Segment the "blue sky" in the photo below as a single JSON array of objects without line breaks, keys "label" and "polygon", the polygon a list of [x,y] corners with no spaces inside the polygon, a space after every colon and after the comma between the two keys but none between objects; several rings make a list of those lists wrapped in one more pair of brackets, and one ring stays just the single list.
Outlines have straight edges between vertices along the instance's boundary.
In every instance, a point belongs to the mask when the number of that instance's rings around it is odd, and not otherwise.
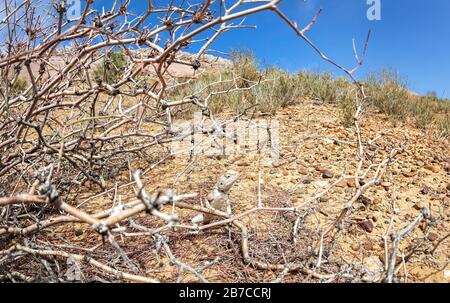
[{"label": "blue sky", "polygon": [[[365,64],[356,76],[363,77],[368,72],[389,68],[396,70],[407,82],[411,90],[420,94],[424,94],[429,91],[435,91],[441,97],[450,98],[450,0],[381,0],[381,21],[369,21],[366,16],[369,6],[366,0],[284,0],[280,7],[288,16],[300,25],[306,25],[321,5],[324,10],[317,24],[309,31],[309,37],[327,54],[336,61],[348,67],[353,66],[355,62],[352,47],[352,37],[356,38],[359,48],[363,47],[364,40],[369,29],[373,31]],[[225,33],[211,48],[227,52],[233,49],[251,49],[262,64],[275,65],[293,72],[305,69],[324,71],[331,71],[340,76],[340,72],[319,58],[315,52],[302,41],[272,12],[264,12],[246,19],[247,25],[257,25],[257,29],[241,29]],[[137,12],[141,11],[140,4],[146,9],[146,1],[135,1],[131,8]],[[104,5],[108,9],[113,0],[99,0],[94,3],[98,7]],[[155,0],[154,5],[167,2],[166,0]]]},{"label": "blue sky", "polygon": [[[369,7],[365,0],[284,0],[280,8],[291,18],[302,24],[307,24],[318,8],[323,5],[324,10],[316,25],[309,31],[309,37],[332,58],[346,66],[351,66],[355,63],[352,48],[352,40],[354,36],[361,50],[368,30],[372,28],[372,36],[365,63],[358,75],[362,78],[365,73],[386,67],[395,69],[407,82],[411,90],[421,94],[434,89],[439,96],[450,98],[450,0],[381,0],[381,21],[368,21],[366,14]],[[273,13],[267,12],[247,19],[247,24],[257,24],[258,30],[243,30],[227,33],[213,47],[223,50],[247,48],[252,49],[258,58],[265,63],[282,67],[292,71],[308,69],[339,72],[327,63],[323,61],[276,17]]]}]

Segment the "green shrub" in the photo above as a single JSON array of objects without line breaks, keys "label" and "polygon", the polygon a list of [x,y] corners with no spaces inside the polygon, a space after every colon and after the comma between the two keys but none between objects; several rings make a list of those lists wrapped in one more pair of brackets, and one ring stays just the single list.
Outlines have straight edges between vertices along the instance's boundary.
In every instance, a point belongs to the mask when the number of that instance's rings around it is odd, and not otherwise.
[{"label": "green shrub", "polygon": [[97,64],[94,70],[94,77],[97,82],[105,82],[111,84],[117,82],[121,77],[126,68],[128,63],[127,58],[123,52],[123,50],[115,51],[114,50],[107,53],[101,63]]},{"label": "green shrub", "polygon": [[23,93],[24,92],[25,92],[29,85],[27,81],[26,80],[21,78],[17,78],[12,87],[12,92],[14,95],[18,95]]}]

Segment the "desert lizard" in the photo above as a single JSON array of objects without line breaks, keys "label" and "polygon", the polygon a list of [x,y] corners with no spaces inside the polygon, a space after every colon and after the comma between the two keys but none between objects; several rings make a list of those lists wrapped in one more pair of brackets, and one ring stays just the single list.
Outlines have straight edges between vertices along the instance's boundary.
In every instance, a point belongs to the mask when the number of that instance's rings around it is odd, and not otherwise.
[{"label": "desert lizard", "polygon": [[[237,171],[230,170],[220,177],[210,193],[208,194],[207,199],[208,207],[224,212],[231,216],[231,206],[229,196],[229,192],[233,185],[238,179],[240,175]],[[217,218],[217,216],[210,214],[199,214],[191,220],[193,224],[204,223],[202,224],[207,224]]]}]

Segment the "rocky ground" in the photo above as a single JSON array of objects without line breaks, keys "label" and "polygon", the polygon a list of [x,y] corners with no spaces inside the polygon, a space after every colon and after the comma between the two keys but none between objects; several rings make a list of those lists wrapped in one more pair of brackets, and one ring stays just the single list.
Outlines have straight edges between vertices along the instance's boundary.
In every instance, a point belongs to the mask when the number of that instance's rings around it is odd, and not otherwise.
[{"label": "rocky ground", "polygon": [[[364,142],[383,134],[367,152],[374,164],[385,158],[392,148],[401,144],[407,134],[408,140],[405,152],[397,156],[383,177],[381,184],[370,188],[354,206],[356,210],[345,221],[344,228],[334,243],[332,261],[321,266],[320,273],[331,273],[342,269],[343,264],[362,271],[364,279],[376,281],[384,272],[386,234],[404,227],[413,221],[423,207],[431,209],[431,226],[421,224],[400,243],[398,259],[399,265],[406,259],[397,276],[403,281],[416,282],[449,282],[449,239],[444,240],[431,255],[430,251],[450,232],[450,149],[448,141],[404,124],[394,127],[380,113],[369,113],[364,118],[361,125]],[[262,205],[268,207],[287,207],[298,206],[326,188],[344,174],[351,175],[357,165],[355,133],[354,128],[343,128],[333,106],[305,100],[301,105],[282,109],[272,119],[280,122],[280,159],[273,159],[270,154],[252,152],[236,153],[219,159],[200,155],[192,161],[186,155],[164,160],[155,167],[152,163],[132,162],[133,168],[146,170],[144,181],[147,192],[155,192],[159,189],[173,188],[178,193],[200,193],[190,203],[201,204],[219,176],[229,169],[237,170],[242,175],[231,191],[233,213],[237,214],[253,208],[258,202],[258,188],[260,188]],[[310,210],[317,210],[300,224],[297,237],[293,237],[294,216],[278,212],[258,213],[241,219],[249,229],[250,256],[273,263],[300,262],[315,265],[317,257],[313,252],[321,232],[334,221],[355,191],[355,183],[352,179],[341,182],[327,194],[312,204]],[[170,246],[174,255],[178,260],[198,269],[206,262],[213,262],[202,273],[211,282],[250,282],[273,281],[281,273],[255,269],[243,263],[238,230],[233,229],[231,234],[223,227],[195,234],[186,232],[169,232]],[[167,281],[198,281],[192,274],[180,273],[164,254],[154,254],[154,241],[143,237],[121,237],[119,244],[132,260],[147,271],[139,273]],[[85,252],[101,243],[101,238],[85,225],[67,224],[48,229],[48,233],[40,233],[36,240],[39,243],[59,247],[79,253]],[[132,187],[126,185],[101,196],[79,195],[78,201],[88,200],[80,208],[92,212],[111,207],[117,201],[125,202],[135,197]],[[92,256],[109,261],[109,265],[120,266],[120,257],[110,259],[115,253],[105,246],[92,250]],[[299,271],[282,277],[287,282],[319,281]],[[153,228],[158,223],[151,217],[142,214],[134,223]],[[195,212],[183,210],[178,212],[182,223],[188,224]],[[254,120],[260,122],[269,118],[263,115]],[[407,255],[416,245],[415,254]],[[332,244],[331,239],[325,241],[326,246]],[[93,270],[86,265],[85,272]],[[25,268],[29,264],[16,264]],[[170,207],[163,210],[170,213]],[[226,114],[219,117],[225,120]]]},{"label": "rocky ground", "polygon": [[[333,258],[341,264],[349,264],[364,271],[366,280],[375,280],[383,274],[385,258],[384,237],[387,233],[401,229],[413,221],[423,206],[431,210],[431,227],[421,224],[400,243],[398,259],[399,265],[405,259],[404,265],[398,273],[400,280],[412,282],[449,282],[449,239],[444,240],[431,255],[429,251],[450,232],[450,150],[449,141],[418,130],[405,124],[394,127],[379,114],[370,112],[362,122],[363,142],[384,134],[368,151],[374,162],[384,159],[390,150],[403,142],[407,132],[408,142],[405,152],[399,155],[383,177],[381,184],[370,188],[355,205],[356,210],[346,221],[333,250]],[[133,168],[148,169],[145,175],[145,185],[148,192],[155,192],[159,189],[172,188],[179,193],[198,192],[200,196],[189,203],[201,204],[219,176],[229,169],[237,170],[242,175],[231,191],[233,211],[236,215],[252,208],[258,203],[258,174],[261,178],[261,199],[264,206],[277,207],[298,206],[326,188],[344,174],[353,174],[357,163],[354,129],[341,126],[334,107],[306,100],[302,105],[281,109],[273,119],[280,121],[280,159],[274,161],[270,155],[252,152],[238,153],[219,159],[199,155],[193,162],[186,156],[179,156],[165,161],[150,170],[147,163],[132,163]],[[330,192],[312,205],[318,212],[304,221],[296,240],[291,236],[295,217],[274,212],[254,214],[242,220],[250,230],[251,255],[276,264],[298,260],[314,264],[317,260],[307,254],[313,247],[323,229],[334,221],[355,190],[355,181],[349,180],[341,182]],[[208,281],[246,282],[271,281],[279,276],[279,272],[257,270],[245,265],[240,252],[239,235],[235,230],[230,235],[224,227],[195,234],[175,232],[169,234],[172,252],[179,260],[197,269],[205,262],[218,261],[202,272]],[[155,257],[145,237],[125,238],[120,243],[133,260],[148,270],[145,274],[167,281],[197,281],[192,274],[180,274],[166,257]],[[48,234],[47,242],[60,241],[56,235],[61,231],[86,248],[98,243],[98,236],[81,226],[67,225]],[[112,205],[113,195],[89,199],[82,208],[92,211]],[[318,281],[302,273],[292,273],[283,278],[289,282]],[[119,197],[124,201],[135,196],[131,189],[125,186],[117,191],[115,200]],[[155,221],[144,215],[135,222],[154,228]],[[195,213],[188,211],[180,211],[181,222],[186,224]],[[323,273],[333,272],[333,262],[322,266]],[[419,243],[412,256],[407,255]],[[255,121],[263,121],[267,117],[261,116]]]}]

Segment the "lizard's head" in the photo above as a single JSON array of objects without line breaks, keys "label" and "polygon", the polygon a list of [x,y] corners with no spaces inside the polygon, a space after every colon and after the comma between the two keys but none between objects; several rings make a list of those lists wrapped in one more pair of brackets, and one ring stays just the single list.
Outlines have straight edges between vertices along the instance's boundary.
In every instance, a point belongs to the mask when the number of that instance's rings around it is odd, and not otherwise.
[{"label": "lizard's head", "polygon": [[228,192],[233,185],[238,179],[240,175],[238,172],[231,170],[229,170],[223,175],[219,178],[217,185],[219,191],[224,192]]}]

